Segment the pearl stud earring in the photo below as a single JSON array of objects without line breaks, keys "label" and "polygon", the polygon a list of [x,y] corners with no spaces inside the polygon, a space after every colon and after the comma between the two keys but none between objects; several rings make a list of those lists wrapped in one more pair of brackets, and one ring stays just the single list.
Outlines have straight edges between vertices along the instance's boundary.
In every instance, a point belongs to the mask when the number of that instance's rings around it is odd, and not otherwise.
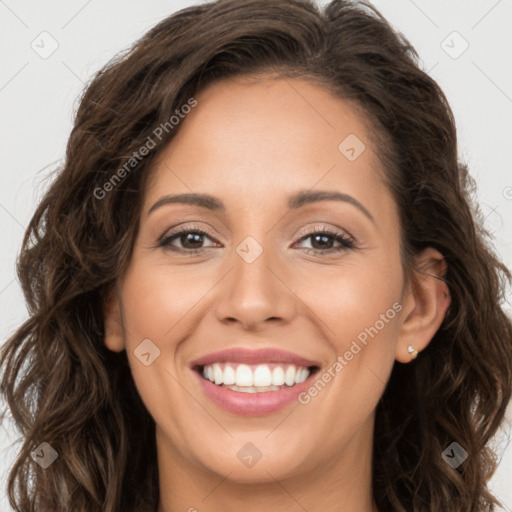
[{"label": "pearl stud earring", "polygon": [[408,351],[411,356],[412,359],[416,359],[417,355],[418,355],[418,351],[411,345],[408,346]]}]

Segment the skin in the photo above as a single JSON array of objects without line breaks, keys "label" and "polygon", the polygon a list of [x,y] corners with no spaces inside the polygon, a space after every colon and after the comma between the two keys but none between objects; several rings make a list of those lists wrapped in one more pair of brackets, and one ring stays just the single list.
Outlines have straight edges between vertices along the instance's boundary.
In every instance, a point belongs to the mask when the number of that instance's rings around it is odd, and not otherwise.
[{"label": "skin", "polygon": [[[395,362],[410,363],[409,343],[421,353],[442,323],[450,298],[445,283],[434,277],[446,271],[441,253],[429,247],[417,259],[430,270],[430,275],[418,275],[410,282],[405,281],[399,253],[399,220],[396,204],[380,177],[381,164],[368,139],[366,126],[351,105],[309,81],[265,78],[257,83],[240,78],[220,81],[196,95],[198,104],[182,122],[179,133],[161,153],[147,188],[131,263],[105,307],[106,346],[115,352],[126,349],[137,389],[155,422],[161,495],[158,512],[238,510],[322,511],[375,512],[371,487],[371,461],[375,409]],[[277,413],[245,418],[220,409],[204,394],[190,368],[191,361],[209,353],[232,347],[285,349],[320,362],[324,371],[349,349],[358,334],[374,324],[397,301],[403,307],[307,405],[293,403]],[[300,189],[338,191],[355,197],[373,216],[374,222],[352,204],[329,200],[314,203],[289,211],[286,198]],[[165,194],[209,193],[226,203],[225,213],[177,203],[161,206],[148,215],[149,208]],[[156,246],[160,236],[181,229],[184,221],[188,227],[204,229],[209,234],[190,245],[183,236],[170,243],[182,253]],[[324,245],[312,234],[315,227],[328,228],[353,238],[358,248],[328,254],[325,250],[342,246],[332,238]],[[354,161],[349,161],[337,147],[350,134],[355,134],[367,147]],[[148,337],[160,349],[160,356],[147,367],[134,354],[134,349]],[[253,263],[247,263],[235,250],[248,235],[254,238],[264,251]],[[249,469],[236,456],[247,442],[254,443],[263,457]],[[187,254],[187,247],[203,247],[203,253]]]}]

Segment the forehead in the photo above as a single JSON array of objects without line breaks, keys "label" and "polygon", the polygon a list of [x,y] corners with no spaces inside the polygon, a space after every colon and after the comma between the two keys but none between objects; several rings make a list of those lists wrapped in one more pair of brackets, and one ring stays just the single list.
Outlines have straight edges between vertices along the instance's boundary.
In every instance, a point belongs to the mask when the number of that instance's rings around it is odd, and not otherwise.
[{"label": "forehead", "polygon": [[364,196],[375,204],[386,191],[381,179],[381,163],[368,138],[368,130],[364,120],[351,104],[333,95],[324,88],[311,82],[294,79],[263,79],[247,81],[244,77],[222,80],[206,88],[196,95],[197,105],[180,123],[179,130],[174,138],[159,156],[147,187],[145,204],[157,200],[162,193],[177,192],[205,192],[236,201],[244,200],[248,204],[257,201],[279,199],[284,193],[287,197],[298,189],[335,189],[341,192]]}]

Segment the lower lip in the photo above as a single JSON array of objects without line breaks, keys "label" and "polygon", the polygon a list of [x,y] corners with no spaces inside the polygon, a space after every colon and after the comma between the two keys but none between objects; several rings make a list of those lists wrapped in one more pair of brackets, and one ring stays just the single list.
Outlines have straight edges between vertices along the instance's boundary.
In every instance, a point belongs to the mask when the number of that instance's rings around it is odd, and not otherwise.
[{"label": "lower lip", "polygon": [[197,371],[192,370],[198,379],[206,395],[217,405],[223,409],[231,413],[244,416],[259,416],[274,413],[284,408],[291,403],[298,400],[298,395],[307,389],[311,384],[312,374],[304,382],[276,391],[269,391],[257,393],[238,392],[214,384],[208,380],[204,379]]}]

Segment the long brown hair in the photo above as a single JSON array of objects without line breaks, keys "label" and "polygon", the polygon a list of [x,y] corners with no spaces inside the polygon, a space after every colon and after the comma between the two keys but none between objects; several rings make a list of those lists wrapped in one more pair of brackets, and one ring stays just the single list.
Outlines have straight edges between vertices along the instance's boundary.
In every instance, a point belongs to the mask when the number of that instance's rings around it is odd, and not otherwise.
[{"label": "long brown hair", "polygon": [[[497,502],[486,486],[497,465],[489,443],[502,421],[511,395],[512,367],[512,325],[500,305],[512,274],[494,254],[472,198],[474,183],[465,164],[458,160],[454,117],[446,99],[436,82],[419,68],[417,51],[369,3],[335,0],[322,9],[309,0],[222,0],[180,10],[159,23],[128,51],[117,56],[93,77],[83,94],[67,147],[66,159],[29,222],[18,262],[18,274],[29,309],[29,317],[3,346],[1,389],[24,441],[8,479],[9,502],[18,511],[156,511],[159,494],[154,422],[142,403],[132,379],[125,351],[115,354],[104,347],[103,301],[127,266],[137,230],[140,207],[152,162],[180,128],[168,119],[204,87],[226,77],[272,71],[276,76],[312,79],[357,106],[372,129],[374,144],[385,166],[387,181],[399,208],[404,274],[409,275],[414,265],[413,256],[430,245],[441,251],[447,263],[446,282],[453,300],[443,323],[427,348],[413,364],[395,363],[388,385],[377,407],[374,440],[373,477],[374,497],[379,510],[404,512],[475,511],[493,510]],[[441,458],[444,449],[456,440],[470,456],[455,470]],[[43,471],[29,454],[46,441],[60,456]],[[146,156],[126,164],[151,137],[156,143]],[[166,127],[156,139],[155,128]]]}]

